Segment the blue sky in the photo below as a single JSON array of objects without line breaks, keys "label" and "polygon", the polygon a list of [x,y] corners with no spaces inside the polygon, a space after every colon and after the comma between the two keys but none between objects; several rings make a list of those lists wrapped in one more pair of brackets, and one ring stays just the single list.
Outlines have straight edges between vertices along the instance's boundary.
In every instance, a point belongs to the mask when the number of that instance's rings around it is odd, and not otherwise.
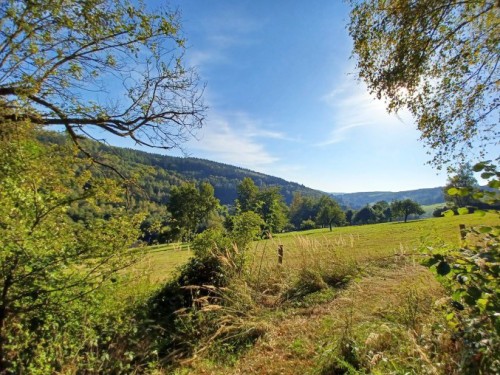
[{"label": "blue sky", "polygon": [[[346,192],[384,190],[396,191],[445,185],[446,176],[425,164],[429,159],[410,118],[390,116],[385,113],[384,104],[371,98],[363,85],[356,82],[354,71],[354,61],[350,59],[351,41],[347,32],[348,7],[342,0],[289,1],[239,0],[179,0],[168,3],[171,8],[179,8],[182,14],[183,31],[187,41],[186,64],[197,67],[202,81],[206,82],[205,103],[209,106],[206,125],[197,135],[197,140],[190,140],[184,147],[189,155],[243,167],[279,177],[328,192]],[[148,1],[150,6],[162,5],[161,1]]]}]

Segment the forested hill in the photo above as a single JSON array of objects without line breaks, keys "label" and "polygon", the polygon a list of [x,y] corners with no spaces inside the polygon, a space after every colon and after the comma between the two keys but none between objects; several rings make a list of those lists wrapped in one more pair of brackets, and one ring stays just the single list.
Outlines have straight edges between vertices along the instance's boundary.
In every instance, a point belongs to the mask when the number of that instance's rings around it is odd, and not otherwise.
[{"label": "forested hill", "polygon": [[[307,196],[319,196],[326,193],[306,187],[300,184],[242,168],[212,161],[189,157],[178,157],[168,156],[125,148],[115,147],[92,141],[86,141],[86,149],[93,154],[105,159],[112,159],[112,165],[127,175],[136,174],[143,174],[141,184],[153,201],[164,202],[172,185],[177,185],[185,181],[207,181],[214,187],[215,195],[223,205],[232,205],[237,197],[237,187],[245,177],[250,177],[258,187],[271,186],[279,186],[287,204],[290,205],[294,192],[299,192]],[[66,139],[63,135],[47,131],[41,138],[44,142],[59,143]]]},{"label": "forested hill", "polygon": [[389,202],[396,200],[411,199],[422,205],[428,205],[445,202],[444,201],[443,187],[437,187],[433,188],[426,188],[414,190],[395,192],[364,192],[340,194],[332,194],[332,197],[342,205],[354,209],[360,209],[368,204],[372,204],[383,200]]},{"label": "forested hill", "polygon": [[[203,159],[188,157],[176,157],[157,154],[126,148],[115,147],[92,141],[86,141],[86,147],[92,154],[108,160],[112,160],[112,164],[127,175],[143,175],[141,184],[152,200],[158,203],[165,203],[171,186],[180,184],[184,181],[209,181],[214,188],[216,197],[225,205],[233,204],[237,196],[237,185],[246,177],[250,177],[258,187],[271,186],[279,186],[287,204],[291,203],[294,192],[298,192],[308,196],[319,196],[326,193],[276,177],[238,167]],[[342,206],[354,209],[360,209],[368,204],[372,204],[382,200],[389,202],[409,198],[423,205],[427,205],[444,202],[442,187],[396,192],[365,192],[338,194],[331,194]],[[61,134],[46,131],[41,137],[42,140],[51,143],[59,143],[65,141],[66,137]]]}]

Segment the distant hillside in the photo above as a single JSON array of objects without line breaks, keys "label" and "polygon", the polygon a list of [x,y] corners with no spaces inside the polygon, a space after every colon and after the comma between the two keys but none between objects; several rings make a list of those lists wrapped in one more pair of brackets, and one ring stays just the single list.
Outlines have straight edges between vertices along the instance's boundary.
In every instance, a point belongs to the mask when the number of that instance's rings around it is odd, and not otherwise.
[{"label": "distant hillside", "polygon": [[173,172],[185,180],[190,181],[209,181],[214,188],[215,195],[224,205],[233,204],[237,196],[237,187],[245,177],[250,177],[258,187],[273,186],[279,186],[287,204],[291,203],[294,192],[300,192],[305,195],[316,196],[321,195],[326,193],[320,191],[308,188],[303,185],[253,171],[225,164],[202,159],[187,157],[174,157],[115,147],[102,146],[103,149],[111,151],[122,158],[134,163],[138,163],[161,168],[169,172]]},{"label": "distant hillside", "polygon": [[[112,165],[127,175],[143,175],[141,186],[146,190],[151,201],[161,204],[166,203],[171,187],[180,184],[184,181],[208,181],[214,186],[215,196],[225,205],[231,205],[237,197],[237,187],[245,177],[251,177],[258,187],[273,186],[279,186],[287,204],[291,203],[294,193],[299,192],[307,196],[319,196],[327,193],[309,188],[301,184],[290,182],[280,178],[238,167],[199,158],[166,156],[132,149],[115,147],[92,141],[85,141],[86,147],[91,153],[105,160],[111,160]],[[335,193],[330,194],[343,206],[354,209],[358,209],[381,200],[390,201],[409,198],[423,205],[430,205],[445,202],[441,187],[396,192],[383,192]],[[66,137],[60,133],[46,132],[40,136],[41,140],[51,143],[60,143],[65,141]]]},{"label": "distant hillside", "polygon": [[[327,193],[312,189],[300,184],[246,169],[225,164],[202,159],[187,157],[176,157],[156,154],[132,149],[115,147],[92,141],[86,141],[86,148],[90,150],[93,155],[97,155],[101,158],[114,160],[112,165],[130,176],[131,170],[136,174],[140,171],[147,174],[145,183],[141,184],[147,191],[152,200],[161,203],[165,201],[171,186],[180,184],[184,181],[209,181],[214,188],[216,197],[225,205],[231,205],[237,197],[237,187],[245,177],[250,177],[258,187],[273,186],[279,186],[287,204],[291,203],[294,193],[299,192],[307,196],[319,196]],[[41,138],[47,142],[58,143],[65,141],[64,135],[55,133],[45,133]]]},{"label": "distant hillside", "polygon": [[355,209],[360,209],[368,204],[372,204],[384,200],[388,202],[405,199],[411,199],[422,205],[431,205],[445,202],[444,201],[443,187],[437,187],[433,188],[426,188],[414,190],[395,192],[364,192],[340,194],[337,193],[331,194],[333,198],[337,200],[341,205]]}]

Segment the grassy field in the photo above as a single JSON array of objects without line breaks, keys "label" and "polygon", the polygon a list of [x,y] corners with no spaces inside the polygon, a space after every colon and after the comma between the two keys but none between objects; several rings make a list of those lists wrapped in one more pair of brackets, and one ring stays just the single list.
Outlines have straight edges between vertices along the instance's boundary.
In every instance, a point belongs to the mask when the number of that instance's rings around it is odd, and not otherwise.
[{"label": "grassy field", "polygon": [[[293,268],[293,264],[308,262],[321,262],[323,257],[328,257],[333,254],[337,257],[359,261],[374,261],[378,259],[396,254],[416,252],[422,243],[432,241],[438,238],[450,243],[459,244],[459,224],[470,226],[485,224],[493,224],[498,222],[498,217],[492,214],[483,217],[471,215],[436,218],[412,221],[405,223],[399,222],[360,226],[355,226],[336,228],[331,232],[326,228],[307,231],[287,233],[276,235],[270,240],[255,241],[253,248],[248,255],[251,267],[258,267],[263,264],[268,266],[277,263],[277,251],[278,245],[283,245],[284,251],[284,266]],[[188,244],[175,243],[148,247],[145,259],[140,267],[148,272],[151,282],[160,283],[168,279],[176,267],[186,262],[192,254]]]},{"label": "grassy field", "polygon": [[[420,265],[423,246],[437,246],[443,242],[458,245],[460,241],[459,225],[474,226],[482,224],[500,225],[498,215],[489,214],[483,217],[472,215],[428,219],[417,221],[336,228],[331,232],[326,229],[281,234],[267,240],[256,241],[246,255],[247,266],[237,285],[233,286],[232,293],[237,292],[240,299],[221,312],[220,329],[238,328],[237,332],[260,331],[258,340],[235,351],[232,341],[210,339],[202,344],[194,357],[179,363],[177,367],[165,369],[165,374],[310,374],[317,375],[357,373],[388,374],[453,374],[453,341],[444,332],[435,330],[446,325],[440,306],[445,302],[445,292],[427,268]],[[159,285],[168,278],[176,267],[186,262],[191,253],[187,247],[177,244],[151,248],[141,268],[148,271],[151,282]],[[277,246],[284,246],[283,265],[278,265]]]}]

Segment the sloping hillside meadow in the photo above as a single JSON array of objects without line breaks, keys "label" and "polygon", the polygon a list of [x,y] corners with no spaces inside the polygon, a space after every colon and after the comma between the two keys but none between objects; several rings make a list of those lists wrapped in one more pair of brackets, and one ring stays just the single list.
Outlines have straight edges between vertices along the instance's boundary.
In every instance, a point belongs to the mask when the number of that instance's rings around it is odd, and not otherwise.
[{"label": "sloping hillside meadow", "polygon": [[[498,215],[490,214],[482,217],[473,215],[434,218],[404,223],[397,222],[372,225],[326,229],[289,233],[254,242],[252,249],[246,254],[246,269],[232,295],[235,301],[222,312],[218,320],[207,319],[206,324],[219,324],[214,335],[196,343],[191,356],[180,358],[173,367],[165,365],[165,373],[186,374],[322,374],[373,373],[448,374],[458,349],[454,341],[446,332],[446,321],[443,306],[449,302],[442,287],[428,269],[421,265],[427,248],[437,248],[445,243],[458,246],[460,242],[459,225],[499,225]],[[159,287],[176,273],[175,269],[186,262],[191,254],[188,245],[172,245],[153,248],[133,272],[146,273],[150,283]],[[283,263],[278,265],[277,248],[283,245]],[[136,293],[139,288],[128,288],[129,293]],[[200,309],[211,310],[209,304]],[[240,335],[242,340],[233,340]]]}]

